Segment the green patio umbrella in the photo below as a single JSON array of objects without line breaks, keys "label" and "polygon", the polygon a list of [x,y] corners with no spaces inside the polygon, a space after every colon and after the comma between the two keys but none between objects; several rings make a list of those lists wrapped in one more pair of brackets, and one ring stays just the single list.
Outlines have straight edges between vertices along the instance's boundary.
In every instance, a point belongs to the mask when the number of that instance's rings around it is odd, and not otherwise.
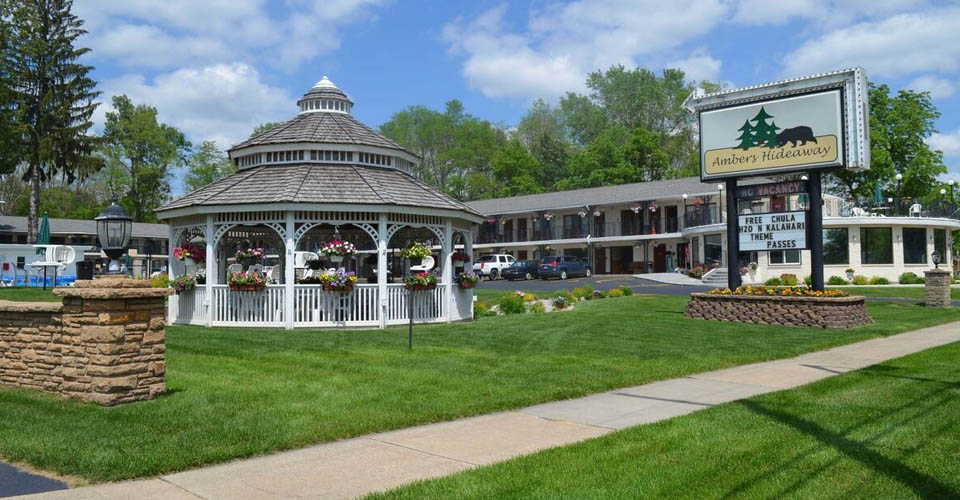
[{"label": "green patio umbrella", "polygon": [[875,189],[875,198],[874,200],[875,206],[879,207],[884,205],[884,200],[883,191],[882,187],[878,184]]},{"label": "green patio umbrella", "polygon": [[[39,245],[46,245],[50,244],[50,229],[48,213],[44,211],[43,219],[40,226],[36,244]],[[45,255],[46,249],[44,248],[36,248],[36,255],[44,255],[44,261],[48,257]],[[44,267],[43,288],[46,289],[47,268],[45,265]],[[56,277],[54,274],[54,287]]]}]

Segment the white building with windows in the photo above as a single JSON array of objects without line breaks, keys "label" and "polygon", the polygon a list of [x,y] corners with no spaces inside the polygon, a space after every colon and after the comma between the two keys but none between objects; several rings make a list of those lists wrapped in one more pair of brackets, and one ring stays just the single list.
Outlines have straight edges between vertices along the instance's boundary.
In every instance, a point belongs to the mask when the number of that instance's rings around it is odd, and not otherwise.
[{"label": "white building with windows", "polygon": [[[683,271],[699,266],[716,269],[725,265],[726,213],[722,185],[701,182],[698,177],[474,201],[467,204],[486,217],[475,237],[477,254],[508,253],[522,260],[557,254],[575,255],[588,258],[595,274],[624,274]],[[933,266],[931,254],[938,249],[944,263],[952,262],[952,232],[960,229],[955,207],[945,203],[930,207],[910,203],[897,207],[860,208],[835,196],[825,195],[823,208],[825,280],[832,276],[846,277],[846,269],[853,269],[856,275],[885,277],[894,283],[904,271],[920,275]],[[758,282],[788,272],[801,278],[811,273],[809,249],[740,253],[741,265],[757,262],[757,271],[744,277],[747,282]],[[805,194],[739,200],[740,214],[807,210]],[[760,179],[748,183],[770,182]]]}]

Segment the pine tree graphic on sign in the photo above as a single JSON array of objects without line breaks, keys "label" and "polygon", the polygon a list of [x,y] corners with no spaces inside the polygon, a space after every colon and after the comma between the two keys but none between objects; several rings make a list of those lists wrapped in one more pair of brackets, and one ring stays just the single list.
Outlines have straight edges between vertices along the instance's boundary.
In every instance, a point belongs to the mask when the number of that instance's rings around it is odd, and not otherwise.
[{"label": "pine tree graphic on sign", "polygon": [[746,150],[755,145],[754,129],[749,120],[745,120],[743,126],[738,131],[742,132],[740,136],[735,139],[741,142],[736,148]]},{"label": "pine tree graphic on sign", "polygon": [[762,106],[760,110],[752,120],[757,122],[754,128],[754,141],[757,146],[764,146],[768,148],[772,148],[777,147],[778,143],[777,132],[780,128],[773,122],[767,124],[766,120],[774,118],[767,113]]}]

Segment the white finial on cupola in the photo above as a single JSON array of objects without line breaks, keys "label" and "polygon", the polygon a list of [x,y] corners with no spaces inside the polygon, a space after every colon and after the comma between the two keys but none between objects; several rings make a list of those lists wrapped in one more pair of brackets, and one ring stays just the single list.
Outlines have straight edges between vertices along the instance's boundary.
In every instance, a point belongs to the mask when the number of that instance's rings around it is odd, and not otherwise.
[{"label": "white finial on cupola", "polygon": [[330,81],[328,77],[324,75],[321,80],[316,83],[312,88],[337,88],[337,86]]}]

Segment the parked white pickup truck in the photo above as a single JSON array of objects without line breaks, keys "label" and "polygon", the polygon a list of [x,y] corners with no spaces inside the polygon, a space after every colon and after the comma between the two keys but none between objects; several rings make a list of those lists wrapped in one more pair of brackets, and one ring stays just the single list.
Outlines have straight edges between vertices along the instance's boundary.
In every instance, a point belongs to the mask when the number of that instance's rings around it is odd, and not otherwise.
[{"label": "parked white pickup truck", "polygon": [[473,271],[477,276],[486,277],[491,280],[495,280],[499,278],[503,269],[511,266],[516,260],[512,255],[504,254],[496,254],[492,255],[486,255],[482,256],[475,261],[473,265]]}]

